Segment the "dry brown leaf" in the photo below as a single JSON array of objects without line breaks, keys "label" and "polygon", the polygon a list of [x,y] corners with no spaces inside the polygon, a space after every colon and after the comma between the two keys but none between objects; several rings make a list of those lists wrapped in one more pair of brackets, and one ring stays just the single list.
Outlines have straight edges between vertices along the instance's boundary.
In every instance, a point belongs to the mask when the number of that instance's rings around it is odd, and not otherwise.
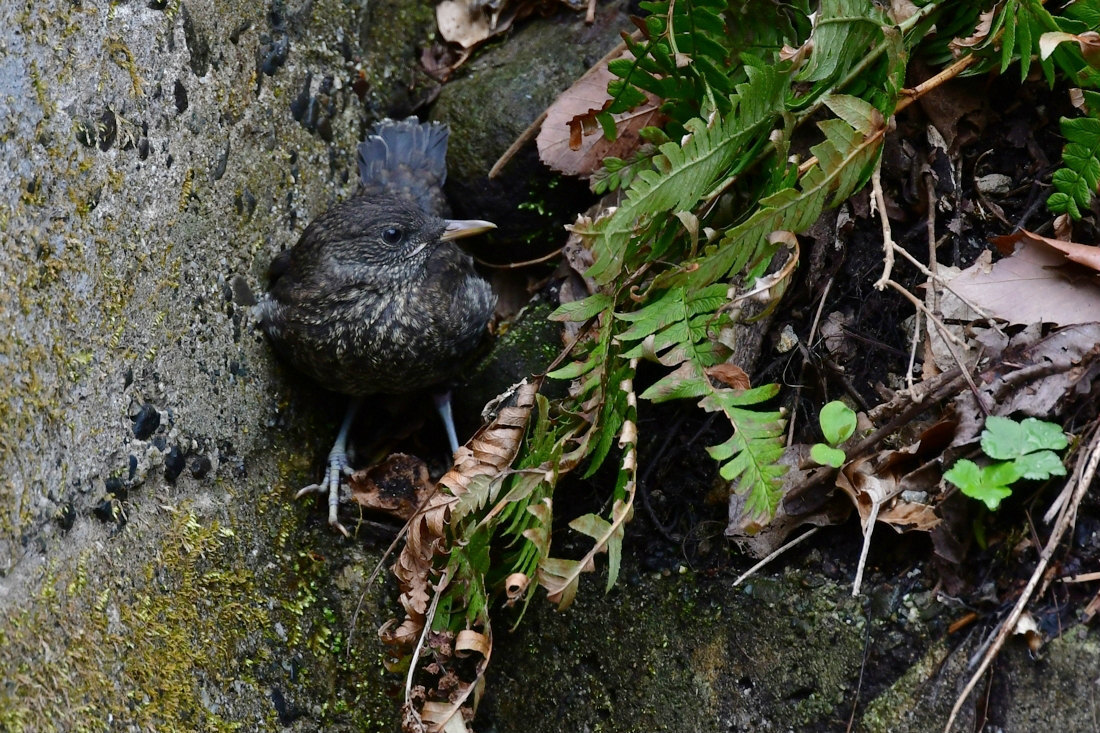
[{"label": "dry brown leaf", "polygon": [[1100,272],[1100,247],[1076,243],[1069,241],[1045,237],[1026,230],[1019,230],[1011,234],[994,238],[992,240],[1002,254],[1009,255],[1018,250],[1018,243],[1026,243],[1049,247],[1063,254],[1066,259],[1084,266],[1096,272]]},{"label": "dry brown leaf", "polygon": [[992,26],[992,22],[997,10],[992,8],[991,10],[981,13],[979,17],[979,22],[971,36],[963,38],[956,38],[949,42],[948,46],[953,55],[957,57],[967,50],[976,46],[982,43],[987,39]]},{"label": "dry brown leaf", "polygon": [[[997,246],[1016,246],[1014,253],[989,266],[988,260],[981,260],[952,279],[948,284],[951,290],[981,308],[990,315],[1013,324],[1048,323],[1066,325],[1100,321],[1100,285],[1091,277],[1072,277],[1072,267],[1067,264],[1065,251],[1049,244],[1058,241],[1021,233],[995,239]],[[1072,248],[1075,261],[1089,260],[1097,254]],[[968,310],[964,320],[976,319],[979,315]],[[1089,250],[1100,250],[1096,248],[1074,245]]]},{"label": "dry brown leaf", "polygon": [[431,493],[433,488],[426,465],[420,458],[402,453],[391,454],[381,463],[356,472],[349,479],[352,499],[365,509],[383,512],[407,521]]},{"label": "dry brown leaf", "polygon": [[514,9],[504,14],[492,16],[485,11],[484,4],[473,0],[443,0],[436,8],[437,25],[441,36],[449,42],[458,44],[465,49],[470,49],[487,39],[503,32],[510,27],[517,14]]},{"label": "dry brown leaf", "polygon": [[1093,31],[1087,31],[1079,35],[1062,32],[1049,32],[1041,34],[1039,43],[1040,51],[1040,58],[1045,59],[1049,57],[1060,43],[1074,41],[1078,43],[1082,56],[1089,65],[1094,68],[1100,67],[1100,33]]},{"label": "dry brown leaf", "polygon": [[909,0],[890,0],[888,13],[891,19],[895,24],[900,24],[907,20],[919,11],[917,7]]},{"label": "dry brown leaf", "polygon": [[468,656],[473,652],[483,657],[487,657],[491,650],[492,644],[489,636],[476,630],[467,629],[459,632],[456,636],[454,648],[455,652],[455,656],[462,658]]},{"label": "dry brown leaf", "polygon": [[512,606],[524,597],[532,578],[523,573],[516,572],[508,576],[505,581],[506,605]]},{"label": "dry brown leaf", "polygon": [[509,468],[524,434],[541,380],[537,379],[529,383],[524,381],[515,389],[512,405],[500,409],[495,419],[481,430],[456,453],[454,466],[441,479],[423,509],[410,520],[406,543],[393,567],[401,591],[399,601],[406,613],[406,618],[399,624],[393,618],[378,631],[385,645],[399,649],[409,649],[414,645],[423,627],[434,590],[432,584],[435,580],[434,560],[444,549],[444,540],[451,509],[456,501],[468,491],[473,482],[502,476]]},{"label": "dry brown leaf", "polygon": [[708,368],[704,371],[708,376],[734,389],[748,390],[751,386],[749,377],[743,369],[735,364],[726,363],[722,363]]},{"label": "dry brown leaf", "polygon": [[899,496],[904,489],[900,481],[900,476],[889,470],[880,472],[881,464],[887,461],[895,451],[891,451],[880,455],[853,461],[845,465],[837,475],[836,485],[851,498],[865,529],[873,515],[878,521],[888,524],[899,532],[914,530],[929,531],[940,522],[932,506],[904,500]]},{"label": "dry brown leaf", "polygon": [[[546,116],[536,140],[540,159],[554,170],[569,175],[587,177],[600,167],[605,156],[626,157],[642,145],[638,132],[644,127],[660,125],[662,121],[656,98],[648,94],[649,102],[634,110],[613,116],[618,134],[614,141],[609,141],[602,135],[602,128],[596,120],[596,115],[606,109],[612,100],[607,92],[608,82],[616,78],[609,72],[606,62],[593,67],[557,98],[546,111]],[[633,58],[625,51],[622,57]]]},{"label": "dry brown leaf", "polygon": [[969,390],[962,391],[954,402],[959,424],[951,446],[965,445],[977,440],[988,414],[1007,416],[1017,413],[1021,416],[1050,420],[1052,416],[1062,414],[1067,405],[1079,400],[1090,401],[1100,389],[1100,322],[1068,326],[1042,338],[1038,328],[1028,329],[1013,337],[999,359],[993,362],[977,379],[982,408],[977,405],[975,395]]}]

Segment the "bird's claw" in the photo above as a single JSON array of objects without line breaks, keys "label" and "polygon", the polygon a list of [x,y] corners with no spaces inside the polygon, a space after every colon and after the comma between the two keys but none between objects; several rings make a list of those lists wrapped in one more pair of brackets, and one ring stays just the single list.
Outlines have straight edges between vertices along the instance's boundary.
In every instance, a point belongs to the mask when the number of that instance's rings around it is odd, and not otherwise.
[{"label": "bird's claw", "polygon": [[295,500],[311,493],[328,493],[329,512],[328,521],[329,525],[346,537],[351,535],[338,519],[338,510],[340,495],[340,485],[343,477],[352,474],[345,451],[334,448],[328,458],[328,464],[325,475],[321,482],[304,487],[296,493]]}]

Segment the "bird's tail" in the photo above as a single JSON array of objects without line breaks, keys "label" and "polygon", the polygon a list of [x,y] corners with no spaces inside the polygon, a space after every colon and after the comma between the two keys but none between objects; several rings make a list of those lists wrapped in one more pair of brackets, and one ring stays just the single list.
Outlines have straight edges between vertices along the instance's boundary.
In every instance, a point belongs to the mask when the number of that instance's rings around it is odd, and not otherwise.
[{"label": "bird's tail", "polygon": [[372,134],[358,146],[358,164],[360,181],[364,189],[392,194],[413,200],[426,211],[439,215],[443,206],[441,189],[446,179],[446,153],[449,131],[447,125],[437,122],[420,123],[414,116],[400,121],[385,119],[375,124]]}]

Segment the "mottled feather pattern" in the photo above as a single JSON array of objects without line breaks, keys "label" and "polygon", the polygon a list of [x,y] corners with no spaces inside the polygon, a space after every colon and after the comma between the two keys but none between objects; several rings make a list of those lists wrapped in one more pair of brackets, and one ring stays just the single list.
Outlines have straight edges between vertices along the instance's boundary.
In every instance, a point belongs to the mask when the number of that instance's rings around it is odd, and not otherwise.
[{"label": "mottled feather pattern", "polygon": [[296,246],[273,261],[270,291],[256,307],[262,326],[280,353],[296,367],[327,388],[349,395],[414,392],[453,378],[483,338],[496,301],[489,284],[476,272],[471,258],[451,241],[440,241],[447,223],[437,215],[443,200],[438,186],[445,178],[446,127],[405,121],[381,125],[359,150],[363,186],[356,196],[329,209],[308,226]]}]

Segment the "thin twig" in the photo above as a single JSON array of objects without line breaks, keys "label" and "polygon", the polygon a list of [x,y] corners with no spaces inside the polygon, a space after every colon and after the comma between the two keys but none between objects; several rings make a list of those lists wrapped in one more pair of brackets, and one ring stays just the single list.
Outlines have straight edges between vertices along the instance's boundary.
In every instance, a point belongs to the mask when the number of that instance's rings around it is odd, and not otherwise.
[{"label": "thin twig", "polygon": [[902,247],[897,247],[896,251],[900,254],[924,275],[950,292],[969,308],[974,311],[982,318],[986,319],[989,326],[1002,336],[1007,336],[992,316],[981,307],[967,297],[955,291],[950,282],[941,275],[922,264]]},{"label": "thin twig", "polygon": [[880,218],[883,240],[884,259],[883,272],[879,279],[873,286],[878,290],[884,290],[891,277],[894,261],[894,244],[881,183],[881,155],[875,165],[871,179],[873,196],[872,201],[876,206]]},{"label": "thin twig", "polygon": [[814,527],[809,530],[795,539],[783,545],[758,562],[736,579],[733,583],[733,587],[737,586],[780,555],[792,548],[817,532],[821,527]]},{"label": "thin twig", "polygon": [[859,595],[866,562],[876,521],[881,507],[881,501],[874,501],[863,533],[864,539],[853,585],[852,596],[855,597]]},{"label": "thin twig", "polygon": [[[823,287],[810,331],[806,340],[807,346],[812,345],[816,337],[817,331],[829,293],[834,282],[834,276],[830,276]],[[809,359],[808,349],[804,349],[804,359],[799,377],[799,382],[796,386],[792,405],[799,404],[806,364]],[[798,413],[798,409],[792,409],[788,425],[787,446],[793,444]]]},{"label": "thin twig", "polygon": [[952,343],[961,345],[959,339],[949,331],[939,318],[932,314],[922,302],[893,280],[889,280],[886,284],[892,287],[912,303],[919,310],[923,311],[930,322],[938,329],[946,347],[949,351],[974,395],[977,405],[984,415],[988,415],[989,411],[981,397],[979,389],[973,380],[969,370],[963,361],[958,355]]}]

